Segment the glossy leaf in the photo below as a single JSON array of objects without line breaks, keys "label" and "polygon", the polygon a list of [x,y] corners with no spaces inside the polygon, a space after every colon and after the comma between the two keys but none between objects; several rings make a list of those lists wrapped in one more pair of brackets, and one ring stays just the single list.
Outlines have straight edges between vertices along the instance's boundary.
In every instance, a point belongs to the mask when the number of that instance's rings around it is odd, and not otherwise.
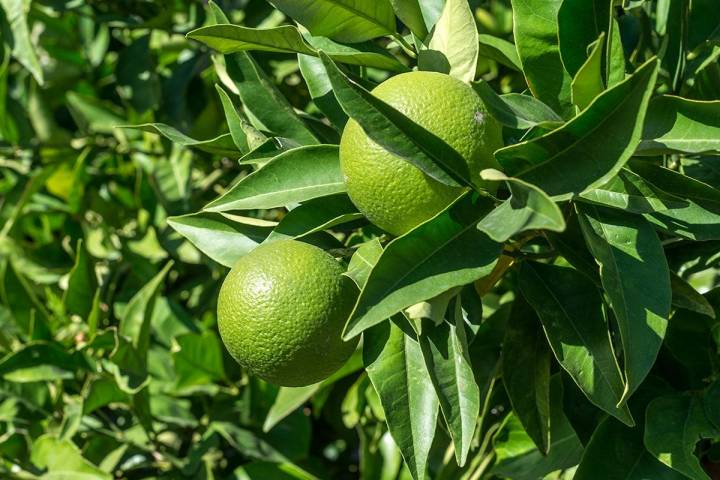
[{"label": "glossy leaf", "polygon": [[264,209],[279,207],[345,191],[345,186],[340,167],[337,145],[319,145],[302,147],[283,152],[257,171],[239,181],[224,194],[204,207],[204,211],[221,212],[236,210]]},{"label": "glossy leaf", "polygon": [[181,335],[175,339],[179,349],[173,352],[173,360],[175,371],[177,375],[177,389],[187,389],[197,385],[204,385],[225,379],[225,372],[223,364],[221,341],[214,332],[205,332],[201,334],[192,333]]},{"label": "glossy leaf", "polygon": [[272,0],[272,4],[289,16],[303,25],[314,35],[325,36],[341,42],[353,43],[391,34],[395,31],[395,19],[392,7],[388,0]]},{"label": "glossy leaf", "polygon": [[[418,480],[427,478],[426,469],[430,449],[435,431],[439,403],[431,379],[425,366],[420,346],[415,338],[413,338],[393,321],[388,321],[367,331],[364,336],[364,348],[363,357],[368,375],[380,398],[389,429],[414,479]],[[395,321],[402,322],[406,321],[401,317]],[[400,396],[397,392],[404,392]]]},{"label": "glossy leaf", "polygon": [[359,124],[370,138],[389,151],[412,164],[434,179],[446,184],[456,186],[470,186],[470,176],[467,165],[460,155],[442,140],[411,120],[394,108],[374,96],[368,91],[344,75],[328,56],[320,54],[326,69],[335,94],[344,111]]},{"label": "glossy leaf", "polygon": [[716,318],[715,312],[710,302],[689,283],[681,277],[671,272],[672,304],[675,307],[684,309],[704,315],[714,319]]},{"label": "glossy leaf", "polygon": [[349,45],[338,43],[326,37],[314,37],[309,35],[305,35],[306,41],[317,51],[322,51],[335,61],[346,64],[378,68],[395,72],[407,72],[409,69],[384,49],[371,42],[354,43]]},{"label": "glossy leaf", "polygon": [[689,204],[680,198],[666,193],[627,168],[623,168],[616,176],[606,183],[591,190],[585,192],[580,195],[580,199],[599,205],[603,205],[626,211],[640,214],[665,211],[667,210],[685,207]]},{"label": "glossy leaf", "polygon": [[497,95],[485,81],[480,81],[472,84],[474,89],[482,99],[489,111],[499,122],[508,127],[519,129],[527,129],[538,126],[544,128],[552,128],[559,127],[563,122],[561,118],[547,106],[535,98],[527,95],[512,93],[504,95]]},{"label": "glossy leaf", "polygon": [[346,194],[339,194],[320,198],[305,202],[288,212],[270,234],[267,241],[273,241],[288,238],[296,238],[328,229],[341,224],[364,218],[357,210]]},{"label": "glossy leaf", "polygon": [[246,51],[225,56],[225,62],[228,76],[237,90],[245,109],[249,111],[259,124],[256,128],[269,131],[291,139],[302,145],[309,145],[319,143],[316,137],[302,121],[287,100],[279,91],[252,57]]},{"label": "glossy leaf", "polygon": [[586,61],[581,65],[572,81],[571,90],[572,103],[576,106],[579,111],[584,110],[592,101],[596,97],[604,91],[603,73],[602,68],[603,50],[605,46],[605,36],[604,31],[595,42]]},{"label": "glossy leaf", "polygon": [[456,296],[451,309],[449,321],[436,325],[431,321],[424,322],[422,331],[418,339],[427,367],[431,379],[438,397],[441,411],[448,427],[454,446],[456,460],[461,467],[465,464],[475,431],[477,419],[480,412],[480,390],[474,378],[460,300]]},{"label": "glossy leaf", "polygon": [[564,198],[589,190],[605,183],[617,174],[633,153],[639,141],[646,108],[657,74],[657,61],[651,60],[637,70],[635,74],[602,94],[584,111],[565,125],[541,137],[496,151],[496,157],[509,175],[515,176],[537,186],[553,197]]},{"label": "glossy leaf", "polygon": [[558,112],[565,112],[570,104],[570,92],[571,76],[566,72],[561,59],[558,37],[558,14],[562,2],[558,0],[548,0],[540,2],[529,0],[512,0],[514,39],[527,83],[534,96]]},{"label": "glossy leaf", "polygon": [[480,58],[488,58],[517,71],[522,72],[522,66],[515,45],[501,38],[486,34],[478,34],[479,46],[479,54]]},{"label": "glossy leaf", "polygon": [[[587,245],[600,266],[601,281],[618,323],[623,350],[626,383],[622,401],[626,401],[640,385],[654,364],[664,338],[670,311],[671,299],[670,274],[662,244],[651,225],[643,218],[600,207],[577,205],[579,219]],[[646,285],[653,285],[651,290]]]},{"label": "glossy leaf", "polygon": [[479,47],[477,30],[473,13],[465,0],[446,0],[441,16],[432,31],[427,49],[419,51],[418,64],[421,69],[435,71],[448,74],[465,82],[470,82],[474,79],[477,66]]},{"label": "glossy leaf", "polygon": [[545,477],[548,473],[559,470],[571,468],[578,463],[582,455],[583,447],[561,407],[562,403],[563,391],[559,376],[555,376],[551,381],[551,394],[550,398],[551,412],[550,424],[551,428],[551,443],[548,456],[544,456],[535,446],[532,439],[528,436],[516,415],[510,414],[506,417],[493,441],[497,458],[491,473],[515,480],[534,480]]},{"label": "glossy leaf", "polygon": [[720,227],[718,223],[720,219],[720,191],[702,182],[668,169],[643,162],[633,162],[632,169],[637,173],[663,191],[682,199],[684,203],[683,207],[673,208],[645,215],[646,219],[661,229],[682,237],[697,240],[712,240],[720,238]]},{"label": "glossy leaf", "polygon": [[306,55],[298,55],[298,62],[301,73],[308,87],[309,92],[314,102],[317,106],[325,115],[334,127],[339,130],[343,129],[348,120],[347,116],[338,102],[332,90],[332,86],[328,77],[324,66],[319,58]]},{"label": "glossy leaf", "polygon": [[267,140],[266,136],[250,125],[243,116],[239,113],[230,97],[224,89],[218,85],[215,86],[221,101],[232,139],[239,151],[245,153],[249,152]]},{"label": "glossy leaf", "polygon": [[396,15],[410,30],[413,34],[422,40],[428,35],[428,30],[423,13],[420,0],[390,0],[390,2]]},{"label": "glossy leaf", "polygon": [[585,449],[582,460],[574,476],[574,480],[593,480],[597,478],[603,478],[623,480],[681,480],[685,477],[664,465],[660,462],[647,451],[643,442],[643,431],[640,427],[630,428],[612,419],[608,418],[601,423],[593,434]]},{"label": "glossy leaf", "polygon": [[720,101],[699,101],[668,95],[663,95],[652,100],[648,109],[647,118],[643,132],[642,141],[638,147],[637,154],[652,155],[676,152],[692,153],[715,152],[720,151]]},{"label": "glossy leaf", "polygon": [[381,322],[409,306],[434,297],[452,288],[472,282],[491,272],[500,253],[500,245],[492,241],[474,226],[490,207],[488,200],[472,198],[468,193],[438,215],[388,244],[372,270],[361,292],[354,310],[345,328],[343,336],[348,339]]},{"label": "glossy leaf", "polygon": [[[577,77],[586,62],[591,45],[603,33],[607,36],[612,15],[612,0],[564,0],[558,12],[558,31],[560,54],[564,65],[571,77]],[[595,48],[598,52],[598,60],[602,59],[605,42],[601,40]]]},{"label": "glossy leaf", "polygon": [[78,241],[76,250],[75,263],[69,274],[68,285],[63,297],[63,301],[68,312],[80,315],[81,317],[86,318],[92,309],[93,299],[88,293],[96,291],[98,284],[94,264],[88,253],[82,240]]},{"label": "glossy leaf", "polygon": [[557,205],[546,194],[536,187],[520,180],[506,176],[498,171],[489,169],[481,171],[481,177],[486,180],[505,181],[511,193],[511,197],[483,218],[478,225],[478,229],[497,242],[505,242],[515,235],[530,230],[540,230],[561,231],[565,230],[565,221],[562,213]]},{"label": "glossy leaf", "polygon": [[666,465],[694,480],[706,480],[710,478],[703,469],[698,459],[694,454],[696,444],[700,439],[716,437],[720,432],[709,420],[706,415],[701,398],[688,395],[676,395],[656,398],[647,406],[644,440],[645,446],[656,458]]},{"label": "glossy leaf", "polygon": [[224,134],[209,140],[196,140],[184,134],[175,128],[165,124],[159,123],[149,123],[147,124],[122,126],[118,125],[119,128],[135,129],[151,133],[159,134],[177,144],[216,154],[233,156],[239,154],[239,151],[235,145],[230,134]]},{"label": "glossy leaf", "polygon": [[540,321],[527,303],[520,298],[514,301],[510,317],[508,321],[502,348],[502,370],[503,382],[514,411],[528,435],[543,454],[547,454],[550,447],[550,381],[551,353],[541,327]]},{"label": "glossy leaf", "polygon": [[370,274],[383,252],[383,247],[378,239],[375,238],[363,244],[356,250],[351,259],[345,274],[353,280],[360,289],[364,287]]},{"label": "glossy leaf", "polygon": [[218,24],[203,27],[193,30],[187,34],[188,38],[202,42],[223,54],[227,54],[250,50],[256,50],[273,52],[313,54],[313,50],[304,41],[300,33],[296,27],[287,25],[271,28],[259,29],[227,24]]},{"label": "glossy leaf", "polygon": [[239,259],[265,240],[272,230],[272,225],[269,221],[264,223],[254,219],[234,216],[211,212],[200,212],[176,217],[170,217],[166,220],[170,226],[190,241],[193,245],[210,258],[227,267],[232,267]]},{"label": "glossy leaf", "polygon": [[520,270],[519,285],[523,295],[540,317],[547,337],[554,354],[560,364],[569,374],[592,403],[630,426],[635,424],[627,406],[619,407],[625,388],[620,369],[616,361],[602,305],[602,300],[594,284],[580,273],[571,268],[525,262]]}]

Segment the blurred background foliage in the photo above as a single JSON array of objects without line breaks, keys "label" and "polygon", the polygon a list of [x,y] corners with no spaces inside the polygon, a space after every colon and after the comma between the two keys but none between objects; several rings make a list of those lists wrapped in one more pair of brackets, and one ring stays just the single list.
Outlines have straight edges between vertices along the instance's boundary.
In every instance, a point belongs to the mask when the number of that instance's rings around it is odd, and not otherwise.
[{"label": "blurred background foliage", "polygon": [[[230,139],[216,83],[229,84],[217,76],[211,50],[184,37],[187,32],[209,22],[204,2],[183,0],[0,0],[0,400],[0,478],[36,478],[46,471],[55,478],[227,478],[267,480],[293,478],[410,478],[387,430],[378,399],[357,357],[325,383],[300,389],[279,389],[244,374],[222,347],[215,326],[215,299],[226,268],[204,255],[168,225],[167,217],[197,211],[248,171]],[[468,464],[461,469],[454,462],[448,434],[439,428],[430,457],[431,478],[479,478],[493,459],[488,441],[501,428],[494,442],[497,455],[505,461],[505,475],[535,465],[539,455],[518,423],[507,417],[508,403],[503,390],[490,384],[489,409]],[[336,143],[339,133],[323,123],[293,54],[259,53],[253,56],[269,78],[323,140]],[[718,22],[713,13],[693,21],[710,31],[689,31],[689,51],[699,48],[682,94],[692,98],[717,98],[720,78],[716,54],[700,49]],[[662,47],[642,1],[633,1],[619,18],[626,56],[637,63]],[[510,59],[491,48],[482,50],[477,72],[499,92],[524,91],[526,81]],[[512,39],[512,13],[506,0],[475,0],[471,2],[482,39]],[[281,25],[288,20],[264,0],[217,1],[233,23],[254,27]],[[503,323],[507,316],[498,294],[484,300],[486,317],[477,356],[496,366]],[[258,237],[262,236],[283,211],[255,212]],[[409,61],[391,38],[380,38],[376,42],[390,49],[402,63]],[[152,131],[117,126],[160,123],[171,140]],[[388,73],[368,68],[367,81],[381,81]],[[714,284],[704,268],[700,284]],[[698,176],[716,178],[718,172],[697,171]],[[551,478],[570,478],[571,473],[555,472]],[[281,138],[270,149],[282,149]]]}]

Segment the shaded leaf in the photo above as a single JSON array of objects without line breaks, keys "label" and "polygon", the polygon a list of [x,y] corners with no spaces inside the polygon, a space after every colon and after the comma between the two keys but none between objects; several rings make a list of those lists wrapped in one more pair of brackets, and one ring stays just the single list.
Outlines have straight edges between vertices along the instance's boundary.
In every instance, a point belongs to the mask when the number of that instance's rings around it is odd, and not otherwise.
[{"label": "shaded leaf", "polygon": [[[420,346],[415,338],[411,338],[395,321],[388,321],[365,332],[363,357],[367,373],[380,398],[389,429],[414,479],[418,480],[426,478],[426,466],[436,426],[439,402],[424,362]],[[405,322],[404,318],[400,317],[397,322]]]},{"label": "shaded leaf", "polygon": [[93,297],[87,292],[94,292],[97,288],[98,284],[96,275],[94,265],[81,239],[77,243],[75,263],[69,275],[67,289],[64,294],[63,301],[69,313],[77,314],[86,319],[93,307]]},{"label": "shaded leaf", "polygon": [[629,425],[634,423],[627,406],[617,407],[623,397],[625,389],[620,369],[616,361],[602,305],[602,300],[594,284],[581,274],[571,268],[526,262],[520,270],[519,285],[523,295],[540,317],[547,337],[554,354],[560,364],[570,375],[590,401],[595,405]]},{"label": "shaded leaf", "polygon": [[486,34],[478,34],[479,46],[479,58],[488,58],[517,71],[522,73],[522,66],[515,45],[501,38]]},{"label": "shaded leaf", "polygon": [[626,382],[625,389],[621,402],[625,402],[640,385],[654,364],[664,338],[669,316],[671,301],[670,272],[661,242],[651,225],[643,218],[604,208],[577,204],[577,208],[583,233],[590,250],[600,266],[601,281],[618,324],[622,341]]},{"label": "shaded leaf", "polygon": [[359,212],[346,194],[336,194],[307,201],[288,212],[268,236],[267,241],[272,241],[289,238],[296,238],[325,230],[341,224],[364,218],[363,214]]},{"label": "shaded leaf", "polygon": [[587,191],[608,181],[617,174],[633,153],[639,141],[646,108],[657,74],[657,60],[651,60],[637,70],[634,75],[600,95],[589,107],[563,126],[541,137],[496,151],[496,157],[509,175],[515,176],[537,186],[553,197],[564,198]]},{"label": "shaded leaf", "polygon": [[564,121],[545,104],[533,97],[527,95],[512,93],[501,96],[495,93],[487,82],[481,81],[471,84],[481,98],[493,117],[507,127],[519,129],[527,129],[538,126],[544,128],[553,128],[561,126]]},{"label": "shaded leaf", "polygon": [[361,292],[354,310],[345,328],[343,336],[348,339],[379,323],[405,308],[438,295],[452,288],[470,283],[490,273],[500,253],[500,245],[492,241],[474,226],[490,207],[489,201],[483,198],[473,198],[470,194],[466,194],[438,215],[388,244],[372,270]]},{"label": "shaded leaf", "polygon": [[239,155],[239,151],[235,145],[230,134],[223,134],[215,138],[207,140],[196,140],[184,134],[175,128],[165,124],[159,123],[149,123],[138,125],[115,125],[119,128],[135,129],[147,132],[159,134],[171,140],[173,143],[188,147],[196,148],[203,151],[223,155],[235,156]]},{"label": "shaded leaf", "polygon": [[541,229],[555,231],[563,231],[565,227],[565,220],[559,208],[546,194],[536,187],[516,178],[508,177],[496,170],[485,169],[480,173],[483,180],[506,181],[512,196],[484,217],[477,226],[479,230],[486,233],[490,238],[498,242],[505,242],[513,236],[528,230]]}]

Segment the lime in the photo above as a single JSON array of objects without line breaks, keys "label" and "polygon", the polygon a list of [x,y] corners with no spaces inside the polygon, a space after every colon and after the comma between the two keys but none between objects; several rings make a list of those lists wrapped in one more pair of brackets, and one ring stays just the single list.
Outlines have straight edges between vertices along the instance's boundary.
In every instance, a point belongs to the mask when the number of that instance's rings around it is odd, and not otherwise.
[{"label": "lime", "polygon": [[[340,144],[340,158],[349,196],[358,209],[374,224],[395,235],[401,235],[440,212],[462,193],[463,189],[446,185],[433,179],[411,164],[389,152],[369,138],[357,121],[350,120],[345,127]],[[392,77],[375,88],[372,93],[453,147],[466,161],[474,184],[481,188],[492,189],[492,185],[480,179],[479,172],[486,168],[499,168],[492,152],[502,146],[501,127],[489,113],[480,98],[469,85],[447,75],[434,72],[409,72]]]},{"label": "lime", "polygon": [[343,342],[340,335],[357,297],[357,289],[351,280],[343,274],[343,267],[330,255],[317,247],[291,239],[262,245],[240,259],[230,271],[221,288],[218,301],[218,323],[221,336],[230,354],[251,373],[271,383],[284,386],[303,386],[318,382],[326,378],[342,366],[355,349],[358,340]]}]

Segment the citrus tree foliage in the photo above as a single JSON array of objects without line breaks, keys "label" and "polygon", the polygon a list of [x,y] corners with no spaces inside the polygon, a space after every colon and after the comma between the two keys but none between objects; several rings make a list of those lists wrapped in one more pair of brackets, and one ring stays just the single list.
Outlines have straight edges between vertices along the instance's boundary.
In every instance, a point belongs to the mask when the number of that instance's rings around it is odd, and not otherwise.
[{"label": "citrus tree foliage", "polygon": [[[718,254],[720,247],[720,11],[715,0],[316,0],[137,1],[0,0],[0,478],[410,479],[720,479],[720,427]],[[361,347],[342,369],[318,385],[277,388],[245,373],[227,354],[217,333],[215,308],[219,287],[230,266],[261,243],[291,238],[313,243],[341,258],[361,292],[343,335],[362,338]],[[348,117],[355,119],[374,140],[440,182],[467,189],[447,210],[396,239],[372,226],[347,198],[336,147]],[[481,172],[482,179],[499,185],[495,195],[474,187],[452,148],[368,92],[389,76],[415,69],[444,72],[470,84],[502,126],[505,146],[494,153],[501,168]]]}]

